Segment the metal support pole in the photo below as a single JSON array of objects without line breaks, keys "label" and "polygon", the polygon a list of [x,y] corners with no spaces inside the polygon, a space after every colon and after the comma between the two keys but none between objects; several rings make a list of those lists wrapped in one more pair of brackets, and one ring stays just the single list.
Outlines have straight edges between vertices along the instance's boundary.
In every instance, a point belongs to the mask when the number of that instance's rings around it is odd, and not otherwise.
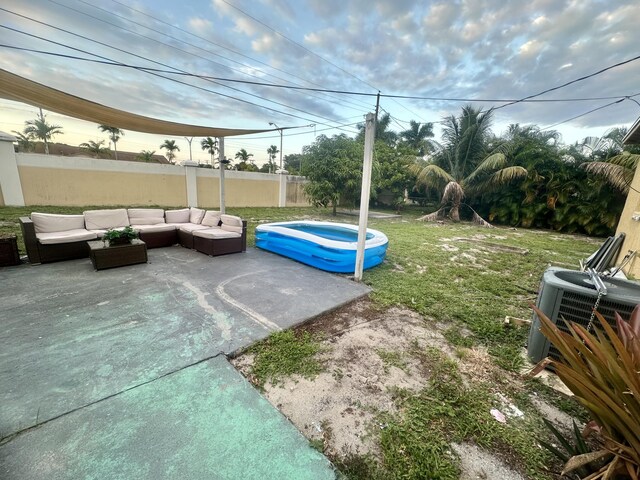
[{"label": "metal support pole", "polygon": [[365,245],[368,217],[370,194],[373,151],[375,128],[375,115],[369,112],[366,117],[365,130],[365,138],[363,167],[359,221],[358,236],[354,277],[356,281],[361,282],[364,268]]},{"label": "metal support pole", "polygon": [[220,169],[220,205],[219,207],[221,214],[225,214],[225,166],[224,159],[225,161],[224,146],[224,137],[219,137],[218,140],[219,165]]}]

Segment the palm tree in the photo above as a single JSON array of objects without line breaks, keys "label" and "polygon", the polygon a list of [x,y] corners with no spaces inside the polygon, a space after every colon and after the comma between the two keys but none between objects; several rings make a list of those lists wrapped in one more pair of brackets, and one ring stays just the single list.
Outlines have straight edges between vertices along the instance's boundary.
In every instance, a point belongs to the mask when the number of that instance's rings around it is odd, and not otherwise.
[{"label": "palm tree", "polygon": [[142,161],[147,162],[151,162],[155,153],[155,151],[142,150],[136,157],[136,159]]},{"label": "palm tree", "polygon": [[117,143],[122,136],[124,136],[124,131],[116,127],[105,125],[99,125],[99,129],[103,132],[108,132],[110,141],[113,142],[114,147],[115,159],[118,160],[117,153]]},{"label": "palm tree", "polygon": [[179,151],[180,151],[180,149],[176,144],[175,140],[172,140],[166,139],[162,145],[159,147],[162,149],[166,149],[167,153],[167,157],[170,162],[173,163],[173,160],[176,156],[174,152]]},{"label": "palm tree", "polygon": [[48,142],[51,140],[54,135],[62,134],[62,127],[58,125],[54,125],[46,123],[46,115],[43,114],[42,109],[40,109],[39,114],[36,119],[26,121],[25,123],[24,134],[29,137],[41,140],[44,142],[44,146],[45,154],[49,154]]},{"label": "palm tree", "polygon": [[245,162],[245,163],[249,161],[252,163],[255,161],[249,159],[254,155],[249,153],[243,148],[236,153],[235,158],[240,160],[241,162]]},{"label": "palm tree", "polygon": [[433,123],[419,123],[411,119],[410,124],[410,128],[400,133],[400,137],[408,146],[416,151],[419,156],[424,156],[429,146],[427,139],[434,136],[433,131]]},{"label": "palm tree", "polygon": [[211,158],[211,165],[213,168],[214,159],[214,155],[218,149],[217,147],[218,141],[210,137],[207,137],[201,141],[201,146],[202,150],[210,154]]},{"label": "palm tree", "polygon": [[111,152],[109,148],[102,146],[105,142],[103,139],[98,142],[90,140],[88,142],[82,143],[79,145],[82,149],[87,151],[93,154],[94,158],[101,158],[105,156],[111,157]]},{"label": "palm tree", "polygon": [[[488,156],[485,143],[489,137],[492,111],[483,112],[470,106],[464,106],[459,117],[451,116],[444,119],[443,135],[444,145],[440,146],[433,159],[425,166],[416,163],[411,170],[417,175],[417,185],[443,189],[441,208],[437,211],[419,219],[431,221],[444,216],[448,206],[450,219],[460,221],[459,210],[466,193],[472,194],[493,189],[527,175],[527,171],[523,166],[510,166],[508,156],[510,145],[502,145]],[[489,224],[473,210],[473,220],[484,225]]]},{"label": "palm tree", "polygon": [[[391,122],[390,114],[386,113],[380,117],[376,123],[375,134],[375,139],[380,140],[391,146],[395,145],[398,139],[398,133],[388,130]],[[365,123],[357,124],[358,133],[356,136],[356,140],[360,142],[364,142],[365,132]]]},{"label": "palm tree", "polygon": [[22,152],[30,152],[34,150],[35,146],[34,142],[32,140],[33,137],[31,135],[27,135],[21,132],[13,131],[11,132],[16,135],[18,146],[18,150]]},{"label": "palm tree", "polygon": [[272,170],[272,166],[275,166],[275,160],[277,153],[279,153],[277,146],[273,145],[271,145],[267,150],[267,152],[269,156],[269,173],[273,173]]}]

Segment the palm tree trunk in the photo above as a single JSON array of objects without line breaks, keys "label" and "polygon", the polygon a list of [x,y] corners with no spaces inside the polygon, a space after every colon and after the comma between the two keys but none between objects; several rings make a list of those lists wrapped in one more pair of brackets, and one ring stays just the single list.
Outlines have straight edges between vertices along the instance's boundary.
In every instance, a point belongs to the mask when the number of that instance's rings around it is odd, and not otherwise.
[{"label": "palm tree trunk", "polygon": [[451,220],[454,222],[458,222],[460,221],[460,217],[459,213],[460,203],[454,203],[451,209],[450,214]]},{"label": "palm tree trunk", "polygon": [[332,214],[333,216],[337,216],[337,202],[333,201],[335,202],[332,202]]},{"label": "palm tree trunk", "polygon": [[46,155],[50,154],[49,153],[48,143],[45,137],[44,142],[44,150]]},{"label": "palm tree trunk", "polygon": [[114,148],[115,160],[119,159],[118,158],[117,153],[117,142],[114,142]]}]

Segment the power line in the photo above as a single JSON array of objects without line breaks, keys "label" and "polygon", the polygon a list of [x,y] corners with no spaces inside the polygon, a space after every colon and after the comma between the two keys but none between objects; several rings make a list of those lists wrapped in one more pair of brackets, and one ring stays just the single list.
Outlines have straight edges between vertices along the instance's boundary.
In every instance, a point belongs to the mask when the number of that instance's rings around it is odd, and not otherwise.
[{"label": "power line", "polygon": [[[193,56],[197,58],[201,58],[192,53],[177,47],[141,34],[108,21],[81,11],[60,3],[54,0],[49,0],[50,2],[75,12],[132,34],[140,37],[176,50],[182,53]],[[255,94],[227,85],[221,84],[215,80],[205,79],[204,80],[247,95],[304,113],[311,113],[304,110],[299,109],[274,100],[268,99],[260,95]],[[134,54],[127,52],[132,55],[172,69],[182,73],[190,73],[181,69]],[[204,59],[213,64],[222,67],[231,69],[235,71],[232,67],[215,62],[209,59]],[[312,113],[310,114],[331,122],[336,120],[317,114]],[[134,22],[123,17],[117,16],[140,26],[149,29],[149,28],[141,24]],[[168,37],[180,42],[181,40],[170,36]],[[155,32],[166,36],[166,34],[150,29]],[[112,13],[98,7],[94,7],[109,13]],[[201,47],[194,46],[196,49]]]},{"label": "power line", "polygon": [[[223,45],[212,41],[204,37],[197,35],[179,27],[166,22],[158,18],[148,14],[140,10],[136,9],[117,0],[111,0],[113,2],[167,26],[189,35],[210,44],[228,51],[274,70],[275,70],[312,85],[316,85],[318,87],[323,87],[318,83],[295,74],[271,65],[265,62]],[[252,66],[244,64],[243,65],[253,68],[270,76],[286,81],[286,80]]]},{"label": "power line", "polygon": [[229,6],[240,12],[246,16],[290,42],[307,52],[338,69],[353,78],[367,85],[377,91],[377,88],[366,81],[319,55],[309,49],[303,45],[288,37],[282,33],[258,19],[226,0],[220,0]]},{"label": "power line", "polygon": [[[115,17],[126,21],[162,36],[197,49],[235,64],[248,68],[254,69],[267,75],[286,82],[287,80],[250,65],[246,64],[212,51],[193,44],[169,34],[155,29],[96,5],[92,5],[84,0],[77,0],[77,1]],[[49,0],[50,2],[99,21],[133,34],[176,50],[199,59],[204,60],[224,68],[228,68],[243,75],[255,78],[261,78],[258,76],[238,69],[200,56],[167,43],[158,40],[107,21],[58,2],[54,0]],[[346,102],[352,105],[359,110],[362,106],[350,101]],[[311,94],[310,96],[323,100],[323,98]],[[166,25],[171,26],[169,23],[163,22]],[[149,16],[157,21],[162,21]]]},{"label": "power line", "polygon": [[557,126],[568,122],[589,114],[594,112],[622,102],[627,98],[621,98],[615,101],[595,108],[583,113],[562,121],[543,128],[540,130],[547,130]]},{"label": "power line", "polygon": [[[316,120],[285,112],[272,108],[209,89],[191,84],[150,71],[146,71],[140,68],[132,67],[139,71],[187,86],[228,98],[260,108],[307,121],[315,122],[325,124]],[[107,44],[67,30],[49,24],[11,11],[0,7],[0,10],[52,28],[63,32],[136,57],[160,65],[174,69],[176,68],[170,66]],[[0,27],[25,35],[47,42],[115,63],[121,63],[106,57],[42,37],[15,29],[1,24]],[[301,111],[305,113],[308,112],[281,104],[287,108]],[[259,96],[256,97],[278,104],[280,102],[271,101]],[[323,118],[321,115],[311,114],[319,118]],[[336,120],[326,119],[332,122]],[[228,88],[232,87],[224,86]]]},{"label": "power line", "polygon": [[506,104],[493,108],[495,110],[509,106],[514,104],[519,103],[532,98],[537,97],[542,95],[565,87],[578,82],[594,77],[607,71],[612,69],[632,62],[640,59],[640,55],[632,58],[609,66],[602,69],[598,71],[578,78],[570,81],[558,86],[547,89],[535,94],[527,96],[519,100],[510,102]]},{"label": "power line", "polygon": [[[326,92],[345,95],[353,95],[373,97],[377,95],[363,92],[343,90],[325,89],[259,82],[185,72],[147,67],[120,62],[81,57],[72,55],[4,44],[0,44],[1,47],[63,58],[123,67],[152,72],[161,73],[227,82],[295,90],[304,90],[320,92]],[[450,102],[478,102],[491,103],[516,101],[512,99],[490,99],[468,98],[438,97],[411,96],[403,95],[380,94],[381,98],[394,98],[417,99]],[[593,97],[583,97],[577,98],[573,97],[561,99],[535,99],[523,100],[522,103],[555,103],[578,102],[619,99],[624,97],[633,100],[633,97],[640,96],[640,92],[630,95],[624,95]],[[409,124],[409,120],[396,119],[401,122]]]}]

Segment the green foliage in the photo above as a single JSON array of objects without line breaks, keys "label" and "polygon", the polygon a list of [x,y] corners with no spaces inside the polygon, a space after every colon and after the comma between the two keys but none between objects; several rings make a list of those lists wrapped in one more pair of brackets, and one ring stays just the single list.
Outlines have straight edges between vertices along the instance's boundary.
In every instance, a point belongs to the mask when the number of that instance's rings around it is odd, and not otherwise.
[{"label": "green foliage", "polygon": [[363,145],[341,133],[331,138],[320,135],[312,145],[304,147],[304,173],[309,181],[305,186],[305,192],[314,205],[325,207],[331,205],[335,215],[338,204],[353,206],[359,201],[362,172]]},{"label": "green foliage", "polygon": [[115,229],[111,229],[106,232],[102,237],[103,241],[107,241],[112,244],[119,243],[124,243],[129,242],[134,239],[138,238],[138,234],[131,226],[127,226],[120,230]]},{"label": "green foliage", "polygon": [[322,365],[315,357],[321,350],[321,344],[307,332],[295,332],[291,330],[273,333],[266,339],[254,345],[247,351],[256,355],[250,374],[254,383],[261,387],[267,382],[274,384],[280,383],[284,377],[296,374],[308,378],[312,378],[322,371]]},{"label": "green foliage", "polygon": [[92,154],[96,158],[110,157],[111,153],[110,149],[102,145],[106,142],[103,140],[97,142],[90,140],[88,142],[82,143],[79,146],[84,150]]},{"label": "green foliage", "polygon": [[201,142],[201,149],[206,152],[210,154],[210,164],[212,169],[214,161],[214,156],[218,149],[218,141],[211,137],[205,137]]},{"label": "green foliage", "polygon": [[175,141],[176,140],[172,140],[166,139],[160,147],[162,149],[166,149],[167,153],[167,157],[170,162],[172,163],[176,156],[175,153],[176,151],[180,151],[180,149],[177,145]]},{"label": "green foliage", "polygon": [[283,160],[284,168],[288,171],[293,175],[297,175],[301,174],[303,155],[301,154],[289,154],[284,156]]},{"label": "green foliage", "polygon": [[41,109],[36,119],[26,121],[23,132],[26,137],[40,140],[44,142],[45,154],[49,154],[48,143],[52,140],[53,136],[63,133],[61,126],[47,123],[46,118]]},{"label": "green foliage", "polygon": [[433,123],[419,123],[413,120],[410,120],[410,128],[400,133],[401,143],[410,149],[414,155],[421,156],[425,155],[428,151],[432,150],[432,145],[428,139],[434,136],[433,131]]},{"label": "green foliage", "polygon": [[411,171],[409,167],[414,163],[415,157],[410,150],[403,146],[393,148],[381,141],[377,141],[375,145],[375,172],[373,186],[372,201],[376,201],[381,204],[397,207],[398,202],[404,201],[404,197],[405,191],[410,190],[415,183],[415,176]]},{"label": "green foliage", "polygon": [[561,361],[550,361],[559,377],[588,411],[598,426],[603,440],[603,452],[613,454],[601,471],[608,478],[614,478],[614,474],[631,476],[636,479],[640,472],[640,394],[640,305],[634,309],[628,324],[617,315],[617,333],[600,314],[595,312],[601,328],[594,326],[592,334],[579,324],[567,324],[569,333],[563,332],[538,309],[534,308],[542,323],[541,332],[549,339],[562,355]]},{"label": "green foliage", "polygon": [[155,153],[155,151],[143,150],[136,157],[137,160],[146,162],[150,162],[153,160],[153,156]]},{"label": "green foliage", "polygon": [[[565,437],[549,420],[543,417],[543,421],[549,431],[556,439],[560,443],[560,448],[557,447],[543,439],[538,439],[539,443],[553,455],[555,456],[565,464],[574,456],[586,454],[592,451],[585,441],[575,421],[573,421],[573,427],[569,438]],[[575,470],[581,479],[595,472],[590,470],[583,466]]]}]

